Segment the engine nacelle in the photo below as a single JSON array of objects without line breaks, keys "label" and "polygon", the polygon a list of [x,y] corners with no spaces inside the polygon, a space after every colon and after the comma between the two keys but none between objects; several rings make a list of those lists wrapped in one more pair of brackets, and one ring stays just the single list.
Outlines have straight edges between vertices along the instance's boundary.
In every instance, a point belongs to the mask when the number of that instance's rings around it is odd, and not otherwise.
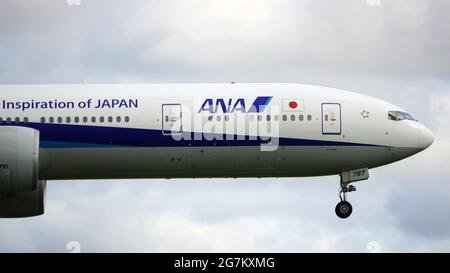
[{"label": "engine nacelle", "polygon": [[31,128],[11,126],[0,126],[0,217],[26,217],[40,215],[44,213],[44,204],[46,181],[38,181],[39,161],[39,131]]},{"label": "engine nacelle", "polygon": [[22,192],[33,191],[37,189],[38,171],[39,167],[38,163],[39,149],[39,131],[31,128],[8,126],[2,126],[0,129],[0,194],[8,194]]},{"label": "engine nacelle", "polygon": [[6,195],[0,195],[0,218],[12,218],[29,217],[41,215],[44,213],[45,201],[46,181],[37,181],[37,188],[33,191],[17,193]]}]

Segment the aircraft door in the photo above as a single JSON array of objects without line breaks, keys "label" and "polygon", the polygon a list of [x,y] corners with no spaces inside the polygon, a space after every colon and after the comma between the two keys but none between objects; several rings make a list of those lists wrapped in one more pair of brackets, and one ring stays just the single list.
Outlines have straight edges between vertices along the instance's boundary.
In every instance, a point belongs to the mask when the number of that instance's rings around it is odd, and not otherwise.
[{"label": "aircraft door", "polygon": [[325,134],[336,135],[340,135],[342,131],[341,109],[341,105],[337,103],[323,103],[322,106],[322,133]]},{"label": "aircraft door", "polygon": [[168,135],[181,134],[182,132],[182,108],[181,104],[163,104],[162,107],[162,131],[164,135]]}]

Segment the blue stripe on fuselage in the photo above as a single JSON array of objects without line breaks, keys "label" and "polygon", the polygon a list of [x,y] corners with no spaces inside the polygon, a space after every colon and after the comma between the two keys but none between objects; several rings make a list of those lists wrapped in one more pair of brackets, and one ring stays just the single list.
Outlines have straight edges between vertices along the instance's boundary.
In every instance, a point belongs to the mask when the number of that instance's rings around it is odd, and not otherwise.
[{"label": "blue stripe on fuselage", "polygon": [[[194,133],[183,133],[184,140],[178,140],[169,135],[163,135],[161,130],[148,129],[125,128],[100,126],[36,123],[11,124],[3,123],[0,125],[29,127],[40,131],[40,144],[42,148],[79,148],[102,147],[186,147],[242,146],[258,146],[267,142],[260,138],[245,136],[240,136],[216,134],[198,134],[199,139],[196,139]],[[279,138],[278,144],[281,146],[380,146],[371,144],[316,140],[289,138]]]}]

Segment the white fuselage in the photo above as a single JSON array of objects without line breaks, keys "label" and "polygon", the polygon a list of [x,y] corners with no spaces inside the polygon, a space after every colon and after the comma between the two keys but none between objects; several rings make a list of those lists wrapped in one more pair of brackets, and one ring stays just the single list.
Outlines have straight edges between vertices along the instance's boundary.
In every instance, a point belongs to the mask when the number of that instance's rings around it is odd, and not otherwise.
[{"label": "white fuselage", "polygon": [[433,137],[430,131],[419,122],[407,119],[396,121],[388,119],[388,111],[404,111],[398,107],[380,100],[350,92],[330,88],[296,84],[151,84],[143,85],[0,85],[0,111],[1,125],[31,127],[40,131],[39,179],[163,178],[224,177],[295,177],[339,174],[344,171],[361,168],[371,168],[394,162],[417,153],[430,145]]}]

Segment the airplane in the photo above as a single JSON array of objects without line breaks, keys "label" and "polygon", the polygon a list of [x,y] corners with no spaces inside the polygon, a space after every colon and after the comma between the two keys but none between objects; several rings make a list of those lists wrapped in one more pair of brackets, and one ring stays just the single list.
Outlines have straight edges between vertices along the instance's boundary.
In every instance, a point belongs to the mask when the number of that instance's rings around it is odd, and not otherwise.
[{"label": "airplane", "polygon": [[406,111],[390,103],[361,94],[327,87],[289,83],[230,83],[220,84],[128,84],[68,85],[0,85],[0,218],[13,218],[39,216],[44,213],[46,182],[52,180],[163,178],[281,178],[288,177],[292,178],[335,175],[339,176],[339,202],[335,209],[337,216],[344,219],[352,214],[353,209],[347,198],[347,194],[356,190],[352,183],[368,179],[370,169],[402,160],[426,149],[434,142],[433,133],[424,125],[416,120]]}]

